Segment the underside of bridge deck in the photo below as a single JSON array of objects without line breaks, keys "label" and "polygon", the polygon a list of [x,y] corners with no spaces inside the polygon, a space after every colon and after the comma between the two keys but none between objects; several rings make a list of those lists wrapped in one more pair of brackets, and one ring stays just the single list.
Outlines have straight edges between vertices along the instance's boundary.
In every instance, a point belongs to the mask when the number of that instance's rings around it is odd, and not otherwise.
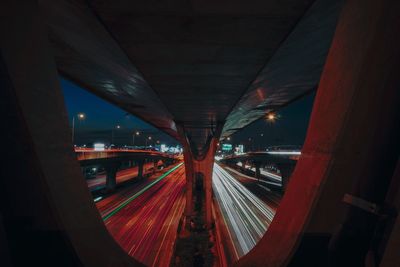
[{"label": "underside of bridge deck", "polygon": [[[193,185],[195,177],[202,177],[206,204],[205,217],[210,225],[211,176],[213,156],[218,141],[261,117],[267,112],[281,107],[312,90],[318,89],[305,145],[278,212],[267,233],[253,250],[238,262],[237,266],[333,266],[360,266],[365,263],[379,262],[384,266],[400,265],[395,243],[399,238],[399,218],[384,212],[377,213],[354,204],[356,198],[383,207],[389,206],[398,211],[399,175],[393,173],[398,160],[400,128],[400,97],[398,72],[400,60],[399,1],[350,0],[342,7],[343,1],[326,0],[252,1],[93,1],[65,0],[17,1],[8,0],[1,10],[1,47],[0,62],[1,88],[0,107],[8,130],[0,132],[8,156],[1,164],[0,194],[1,199],[0,214],[0,243],[9,253],[1,259],[2,263],[18,266],[142,266],[139,262],[129,258],[109,235],[91,199],[72,148],[66,113],[58,80],[58,72],[95,94],[142,118],[181,141],[184,145],[185,161],[189,189]],[[192,213],[191,201],[193,193],[187,189],[188,201],[186,216]],[[376,236],[376,228],[383,229],[387,236]],[[381,218],[391,218],[391,222],[382,225]],[[349,196],[346,204],[342,201],[344,194]]]},{"label": "underside of bridge deck", "polygon": [[221,134],[226,137],[263,116],[267,112],[278,108],[316,88],[329,47],[342,1],[323,0],[315,1],[245,1],[183,1],[179,0],[162,2],[156,1],[50,1],[42,0],[41,7],[49,28],[49,36],[54,50],[57,67],[62,74],[94,93],[153,124],[178,139],[177,124],[183,126],[195,156],[207,152],[206,142],[220,124],[225,125]]}]

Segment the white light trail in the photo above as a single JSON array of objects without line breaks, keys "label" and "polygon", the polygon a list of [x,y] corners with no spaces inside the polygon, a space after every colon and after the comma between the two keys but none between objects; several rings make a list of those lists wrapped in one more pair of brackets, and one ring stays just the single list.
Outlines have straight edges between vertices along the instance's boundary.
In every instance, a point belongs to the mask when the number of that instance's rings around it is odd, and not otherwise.
[{"label": "white light trail", "polygon": [[301,155],[301,151],[271,151],[267,152],[268,154],[275,155]]},{"label": "white light trail", "polygon": [[239,257],[244,255],[252,249],[265,233],[275,214],[275,210],[269,207],[240,183],[220,166],[214,163],[213,182],[213,188],[215,196],[219,204],[223,216],[227,224],[228,230],[231,233],[234,245],[239,255]]}]

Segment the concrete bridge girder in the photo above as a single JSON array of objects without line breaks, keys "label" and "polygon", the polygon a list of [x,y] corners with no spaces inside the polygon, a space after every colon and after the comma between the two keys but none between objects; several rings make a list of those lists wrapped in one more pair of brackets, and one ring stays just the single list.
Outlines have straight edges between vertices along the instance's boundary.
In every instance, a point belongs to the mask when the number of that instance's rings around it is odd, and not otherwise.
[{"label": "concrete bridge girder", "polygon": [[261,167],[271,163],[277,166],[281,173],[282,179],[282,190],[285,191],[288,183],[298,161],[291,158],[278,157],[270,155],[266,156],[243,156],[233,157],[222,161],[235,166],[237,162],[242,162],[242,167],[244,163],[246,166],[250,162],[255,168],[255,177],[259,180],[261,176],[260,169]]},{"label": "concrete bridge girder", "polygon": [[[398,108],[400,101],[398,71],[400,63],[400,52],[399,17],[400,3],[395,1],[352,0],[347,1],[341,13],[334,38],[320,81],[304,146],[298,162],[279,208],[266,234],[252,250],[235,264],[236,267],[255,266],[374,266],[381,255],[376,247],[384,244],[373,237],[378,217],[353,205],[346,205],[343,201],[344,194],[350,194],[379,205],[383,205],[389,181],[393,178],[393,171],[398,159],[400,125]],[[399,263],[399,257],[391,253],[383,266],[394,266]]]},{"label": "concrete bridge girder", "polygon": [[[349,193],[383,206],[389,182],[398,159],[399,143],[399,115],[398,108],[400,103],[398,74],[400,37],[398,33],[399,17],[399,1],[352,0],[347,2],[341,16],[333,44],[320,83],[303,154],[299,161],[280,207],[267,233],[254,249],[234,266],[298,266],[305,262],[314,266],[329,249],[340,263],[352,263],[357,266],[365,262],[373,232],[377,217],[361,210],[353,205],[347,206],[342,202],[343,194]],[[4,118],[8,126],[7,131],[2,131],[9,158],[4,159],[2,170],[4,174],[17,179],[2,179],[0,188],[5,205],[2,205],[0,227],[6,231],[8,237],[0,236],[0,241],[10,253],[13,261],[46,266],[143,266],[126,254],[111,237],[105,228],[88,192],[72,150],[66,114],[55,65],[48,40],[46,29],[35,1],[25,1],[23,5],[6,6],[1,10],[7,19],[6,27],[1,28],[1,50],[0,66],[2,87],[0,101],[5,114],[11,111],[11,115]],[[382,266],[399,266],[398,243],[392,241],[386,249]],[[359,228],[359,233],[353,228],[368,224],[368,228]],[[394,238],[399,238],[399,223],[396,229]],[[27,242],[35,245],[26,250],[24,246]],[[21,188],[21,180],[27,187]]]},{"label": "concrete bridge girder", "polygon": [[185,215],[190,217],[194,214],[193,205],[193,189],[196,175],[199,174],[203,177],[203,188],[205,199],[205,219],[206,223],[209,228],[213,225],[212,212],[212,178],[215,153],[217,149],[217,144],[219,140],[219,136],[223,125],[221,124],[217,125],[214,136],[210,136],[209,141],[206,148],[204,149],[203,154],[200,158],[192,152],[190,141],[187,137],[183,126],[178,124],[178,132],[180,136],[183,147],[185,169],[187,186],[186,191],[186,202]]}]

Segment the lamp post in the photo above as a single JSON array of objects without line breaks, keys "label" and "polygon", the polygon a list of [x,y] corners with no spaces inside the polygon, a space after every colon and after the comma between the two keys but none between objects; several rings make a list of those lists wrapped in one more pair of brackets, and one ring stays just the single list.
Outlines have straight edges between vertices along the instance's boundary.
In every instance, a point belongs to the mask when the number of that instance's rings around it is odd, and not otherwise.
[{"label": "lamp post", "polygon": [[111,134],[111,146],[114,142],[114,129],[119,129],[122,127],[120,125],[116,125],[115,128],[112,129]]},{"label": "lamp post", "polygon": [[[75,130],[75,114],[72,118],[72,143],[74,146]],[[85,115],[84,113],[78,113],[77,116],[79,120],[84,120],[86,116]]]},{"label": "lamp post", "polygon": [[152,138],[150,135],[147,139],[146,137],[145,145],[145,149],[147,149],[147,140],[152,140]]},{"label": "lamp post", "polygon": [[139,131],[137,131],[133,133],[132,136],[132,146],[134,146],[135,140],[135,136],[139,136],[140,132],[139,134]]}]

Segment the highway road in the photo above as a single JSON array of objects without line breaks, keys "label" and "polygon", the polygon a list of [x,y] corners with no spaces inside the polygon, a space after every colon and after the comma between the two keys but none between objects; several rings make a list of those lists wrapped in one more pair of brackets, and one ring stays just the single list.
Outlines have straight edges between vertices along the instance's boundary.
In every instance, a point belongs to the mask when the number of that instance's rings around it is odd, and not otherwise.
[{"label": "highway road", "polygon": [[215,199],[219,207],[219,213],[223,217],[216,220],[223,220],[222,225],[226,226],[227,231],[223,232],[225,242],[230,242],[229,246],[235,250],[231,253],[235,261],[236,260],[251,250],[265,233],[273,218],[276,211],[276,207],[272,207],[266,204],[225,170],[217,164],[214,164],[213,183],[213,188]]},{"label": "highway road", "polygon": [[[263,176],[268,177],[268,178],[277,182],[281,183],[282,179],[282,177],[276,173],[269,171],[263,168],[260,168],[260,174]],[[253,171],[254,173],[256,170],[256,168],[249,165],[244,165],[245,170],[246,169],[249,169]],[[241,167],[243,167],[241,162],[238,162],[237,165]]]},{"label": "highway road", "polygon": [[148,266],[168,266],[172,255],[178,224],[185,206],[184,188],[186,183],[182,164],[179,164],[167,171],[162,175],[137,185],[133,188],[124,190],[96,203],[102,217],[108,230],[125,251],[130,255]]}]

